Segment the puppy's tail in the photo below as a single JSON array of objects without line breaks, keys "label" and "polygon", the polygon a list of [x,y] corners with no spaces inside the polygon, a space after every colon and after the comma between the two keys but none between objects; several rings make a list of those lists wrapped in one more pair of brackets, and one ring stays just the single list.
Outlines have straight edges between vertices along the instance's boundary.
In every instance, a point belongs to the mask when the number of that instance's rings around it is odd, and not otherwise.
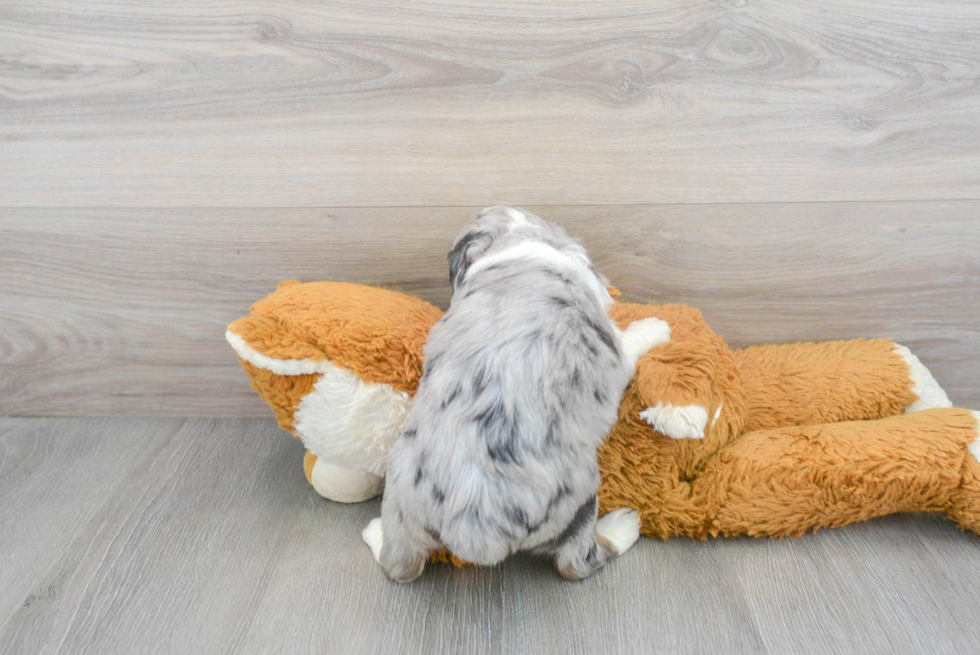
[{"label": "puppy's tail", "polygon": [[481,565],[490,566],[498,563],[517,549],[517,545],[504,528],[483,517],[477,509],[465,512],[446,522],[441,533],[441,541],[452,554],[465,561]]}]

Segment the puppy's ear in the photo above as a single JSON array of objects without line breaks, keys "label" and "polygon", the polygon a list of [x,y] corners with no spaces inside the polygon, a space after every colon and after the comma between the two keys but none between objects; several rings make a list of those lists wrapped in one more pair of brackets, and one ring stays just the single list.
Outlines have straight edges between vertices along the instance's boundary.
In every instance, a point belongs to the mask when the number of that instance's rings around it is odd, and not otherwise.
[{"label": "puppy's ear", "polygon": [[448,256],[450,275],[451,292],[454,294],[465,278],[466,273],[471,264],[489,249],[493,241],[493,236],[486,232],[477,231],[460,236]]}]

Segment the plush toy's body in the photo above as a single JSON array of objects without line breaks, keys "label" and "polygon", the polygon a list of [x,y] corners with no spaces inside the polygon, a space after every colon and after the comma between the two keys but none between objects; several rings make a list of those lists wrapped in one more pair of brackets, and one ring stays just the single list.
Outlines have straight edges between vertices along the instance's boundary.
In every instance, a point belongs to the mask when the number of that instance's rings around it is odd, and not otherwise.
[{"label": "plush toy's body", "polygon": [[[671,324],[673,338],[644,357],[621,403],[620,417],[599,456],[604,481],[600,489],[600,511],[640,504],[643,535],[652,537],[726,535],[797,536],[811,529],[837,526],[899,511],[947,511],[963,528],[980,529],[980,465],[967,448],[977,440],[979,413],[953,408],[930,374],[908,350],[886,339],[756,346],[731,352],[707,326],[699,312],[688,307],[620,304],[613,311],[621,324],[652,314]],[[670,438],[670,409],[653,412],[657,430],[651,430],[649,408],[704,408],[708,417],[702,437]]]},{"label": "plush toy's body", "polygon": [[281,427],[302,439],[309,453],[304,466],[311,483],[320,495],[341,502],[357,502],[379,495],[383,488],[384,456],[407,419],[409,404],[422,374],[421,353],[429,330],[441,316],[440,309],[407,295],[361,285],[325,282],[302,284],[289,280],[280,284],[275,293],[253,305],[251,314],[230,325],[226,337],[238,354],[253,386],[274,411]]},{"label": "plush toy's body", "polygon": [[[980,532],[979,413],[953,408],[930,374],[909,351],[885,339],[759,346],[733,351],[707,325],[698,311],[684,306],[617,303],[609,313],[621,325],[652,316],[669,323],[672,339],[643,356],[621,402],[619,419],[600,451],[600,514],[625,505],[640,512],[642,534],[651,537],[727,535],[788,536],[901,511],[946,511],[962,528]],[[281,426],[302,439],[308,450],[304,465],[308,479],[322,496],[345,502],[363,500],[381,493],[385,451],[399,433],[421,373],[421,354],[426,334],[442,313],[426,302],[398,293],[353,284],[288,282],[252,308],[252,314],[232,324],[227,335],[257,390],[275,411]]]}]

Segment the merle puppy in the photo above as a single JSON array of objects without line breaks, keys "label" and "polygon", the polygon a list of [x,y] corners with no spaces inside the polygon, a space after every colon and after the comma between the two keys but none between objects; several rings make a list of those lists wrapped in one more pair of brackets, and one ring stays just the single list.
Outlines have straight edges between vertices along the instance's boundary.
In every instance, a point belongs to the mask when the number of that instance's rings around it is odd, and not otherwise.
[{"label": "merle puppy", "polygon": [[521,209],[496,207],[485,210],[465,227],[449,256],[452,305],[431,331],[424,348],[424,370],[405,431],[390,449],[381,519],[374,519],[362,535],[389,576],[400,583],[418,578],[431,551],[442,546],[466,561],[491,566],[519,549],[554,555],[557,571],[567,579],[582,579],[631,546],[638,537],[639,519],[634,511],[620,508],[597,521],[598,468],[596,450],[616,419],[620,400],[640,356],[650,348],[669,339],[669,326],[656,318],[636,322],[620,332],[605,313],[613,301],[582,246],[560,229]]}]

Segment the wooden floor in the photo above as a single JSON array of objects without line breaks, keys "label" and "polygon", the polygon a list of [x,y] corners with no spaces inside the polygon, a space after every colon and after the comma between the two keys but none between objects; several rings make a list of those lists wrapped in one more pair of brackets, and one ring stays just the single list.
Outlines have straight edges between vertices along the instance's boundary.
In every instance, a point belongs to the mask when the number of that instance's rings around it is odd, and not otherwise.
[{"label": "wooden floor", "polygon": [[937,517],[892,517],[796,540],[643,541],[623,559],[582,584],[562,583],[545,562],[517,558],[491,571],[434,567],[416,584],[400,588],[384,580],[358,536],[379,505],[336,506],[316,497],[301,475],[301,445],[276,429],[223,337],[225,327],[284,279],[349,281],[393,287],[446,307],[448,296],[447,251],[460,228],[480,207],[500,203],[524,205],[575,233],[627,300],[695,305],[731,344],[891,336],[915,350],[958,405],[980,409],[980,7],[974,0],[635,0],[362,2],[358,0],[170,0],[6,0],[0,4],[0,417],[0,438],[0,653],[431,652],[585,653],[684,652],[980,652],[980,540]]},{"label": "wooden floor", "polygon": [[958,532],[949,521],[926,515],[892,517],[792,540],[641,541],[621,559],[580,584],[562,581],[547,562],[518,556],[493,569],[455,570],[443,565],[430,566],[418,582],[402,587],[386,579],[359,538],[360,529],[379,512],[379,502],[339,506],[317,496],[302,477],[300,444],[277,429],[270,419],[52,419],[0,418],[0,653],[487,653],[706,653],[975,653],[980,639],[980,574],[978,537]]}]

